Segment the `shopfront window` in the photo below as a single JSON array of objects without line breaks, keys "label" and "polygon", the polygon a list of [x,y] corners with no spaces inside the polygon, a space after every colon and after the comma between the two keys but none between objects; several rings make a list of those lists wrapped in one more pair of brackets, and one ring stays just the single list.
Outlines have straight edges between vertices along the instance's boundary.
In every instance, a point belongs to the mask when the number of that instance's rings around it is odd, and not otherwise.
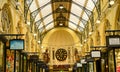
[{"label": "shopfront window", "polygon": [[116,72],[120,72],[120,49],[115,49],[116,61]]},{"label": "shopfront window", "polygon": [[108,53],[109,57],[108,55],[109,59],[108,58],[109,65],[109,72],[115,72],[114,63],[114,57],[113,50],[109,51],[109,55]]},{"label": "shopfront window", "polygon": [[18,51],[16,51],[16,72],[21,72],[19,71],[19,67],[20,63],[19,65],[20,61],[20,55]]},{"label": "shopfront window", "polygon": [[14,51],[12,50],[7,49],[6,64],[6,72],[13,72],[14,70]]},{"label": "shopfront window", "polygon": [[94,72],[94,63],[93,62],[89,62],[89,72]]},{"label": "shopfront window", "polygon": [[3,62],[4,64],[3,59],[4,55],[3,54],[3,44],[4,43],[0,42],[0,72],[3,71],[3,64],[4,66]]}]

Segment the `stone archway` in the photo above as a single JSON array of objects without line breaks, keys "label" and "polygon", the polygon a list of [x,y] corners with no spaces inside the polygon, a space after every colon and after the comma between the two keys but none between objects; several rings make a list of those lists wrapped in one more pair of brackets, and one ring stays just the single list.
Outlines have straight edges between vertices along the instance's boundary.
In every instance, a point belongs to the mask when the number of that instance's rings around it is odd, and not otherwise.
[{"label": "stone archway", "polygon": [[[59,28],[56,28],[48,32],[44,38],[42,42],[43,49],[42,47],[43,51],[44,49],[48,49],[49,57],[50,55],[50,60],[49,64],[51,67],[49,68],[54,67],[55,67],[55,65],[59,66],[61,68],[65,66],[68,66],[69,68],[73,66],[72,65],[76,62],[75,57],[75,50],[78,49],[76,50],[80,49],[80,40],[78,36],[77,36],[75,32],[70,29],[62,27],[57,27]],[[59,61],[56,56],[56,52],[60,49],[66,50],[64,51],[67,52],[67,58],[63,60]]]}]

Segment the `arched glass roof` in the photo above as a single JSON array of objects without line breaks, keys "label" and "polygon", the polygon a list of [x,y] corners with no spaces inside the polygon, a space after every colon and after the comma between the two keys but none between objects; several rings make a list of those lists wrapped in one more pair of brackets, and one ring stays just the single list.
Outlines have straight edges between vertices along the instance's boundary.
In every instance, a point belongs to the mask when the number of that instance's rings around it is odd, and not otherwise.
[{"label": "arched glass roof", "polygon": [[[98,0],[26,0],[27,3],[30,4],[29,11],[30,9],[31,15],[31,16],[35,24],[41,33],[44,29],[46,31],[51,29],[55,27],[56,19],[60,14],[56,13],[58,12],[55,13],[55,8],[57,11],[58,6],[57,5],[62,4],[65,6],[62,8],[66,8],[66,10],[64,10],[62,14],[63,14],[64,17],[66,17],[67,27],[72,28],[70,29],[81,31],[79,32],[83,31],[83,28],[84,30],[86,24],[87,24],[89,19],[90,19],[89,17],[91,16],[92,12],[95,7],[95,3],[96,4]],[[65,11],[67,11],[67,14],[65,14]],[[30,3],[31,1],[31,5]],[[69,7],[68,5],[69,3]],[[62,12],[61,10],[60,12]]]}]

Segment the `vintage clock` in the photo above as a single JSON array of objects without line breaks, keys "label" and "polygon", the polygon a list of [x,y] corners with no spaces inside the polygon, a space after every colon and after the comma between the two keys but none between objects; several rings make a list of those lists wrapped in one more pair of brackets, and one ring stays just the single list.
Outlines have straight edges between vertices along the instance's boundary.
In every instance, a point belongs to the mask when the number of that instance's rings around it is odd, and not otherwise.
[{"label": "vintage clock", "polygon": [[66,60],[67,56],[67,51],[64,49],[61,48],[57,50],[55,54],[57,60],[62,61]]}]

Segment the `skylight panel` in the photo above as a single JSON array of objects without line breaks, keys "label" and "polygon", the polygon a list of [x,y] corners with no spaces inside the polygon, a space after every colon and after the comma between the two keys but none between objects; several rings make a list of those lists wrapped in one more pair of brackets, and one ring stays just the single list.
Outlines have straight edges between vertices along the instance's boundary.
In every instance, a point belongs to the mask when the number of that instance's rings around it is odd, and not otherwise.
[{"label": "skylight panel", "polygon": [[51,13],[52,13],[52,11],[51,4],[50,4],[46,6],[42,9],[41,10],[42,15],[43,17]]},{"label": "skylight panel", "polygon": [[69,27],[74,30],[78,27],[74,24],[70,22],[69,23]]},{"label": "skylight panel", "polygon": [[53,21],[52,23],[51,23],[46,26],[46,30],[48,30],[54,27]]},{"label": "skylight panel", "polygon": [[40,15],[38,14],[35,19],[35,22],[39,20],[40,19]]},{"label": "skylight panel", "polygon": [[84,12],[84,14],[82,16],[83,19],[87,21],[88,21],[89,18],[87,14]]},{"label": "skylight panel", "polygon": [[81,22],[79,26],[83,28],[85,28],[84,24]]},{"label": "skylight panel", "polygon": [[82,6],[84,6],[86,0],[72,0]]},{"label": "skylight panel", "polygon": [[70,17],[70,21],[72,21],[76,23],[77,24],[79,20],[80,19],[75,16],[71,14]]},{"label": "skylight panel", "polygon": [[78,27],[77,30],[78,31],[80,32],[84,30],[83,29],[82,27]]},{"label": "skylight panel", "polygon": [[41,23],[38,28],[39,29],[43,27],[43,24]]},{"label": "skylight panel", "polygon": [[79,16],[81,15],[82,9],[76,5],[74,4],[72,4],[71,11],[73,13]]},{"label": "skylight panel", "polygon": [[42,27],[38,29],[40,30],[39,31],[40,33],[44,31],[44,28]]},{"label": "skylight panel", "polygon": [[86,7],[88,9],[92,11],[95,6],[92,0],[88,0]]},{"label": "skylight panel", "polygon": [[45,24],[45,25],[52,21],[53,21],[52,15],[51,15],[47,17],[43,20]]},{"label": "skylight panel", "polygon": [[36,10],[37,8],[35,0],[33,0],[32,4],[30,6],[30,11],[32,12]]},{"label": "skylight panel", "polygon": [[96,3],[97,3],[98,0],[93,0],[95,4]]},{"label": "skylight panel", "polygon": [[46,4],[50,2],[50,0],[38,0],[39,4],[40,7],[45,5]]}]

